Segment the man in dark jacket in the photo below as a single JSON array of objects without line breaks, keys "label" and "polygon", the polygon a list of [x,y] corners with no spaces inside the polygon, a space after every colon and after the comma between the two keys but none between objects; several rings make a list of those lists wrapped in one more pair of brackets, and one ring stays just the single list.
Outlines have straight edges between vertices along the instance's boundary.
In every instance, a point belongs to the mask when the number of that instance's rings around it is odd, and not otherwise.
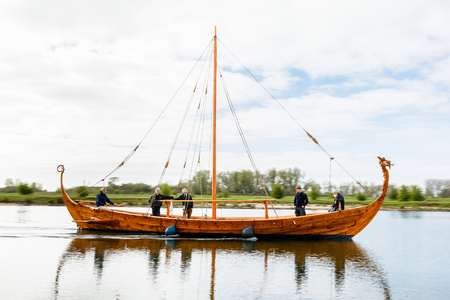
[{"label": "man in dark jacket", "polygon": [[161,199],[162,200],[167,199],[171,199],[175,198],[172,196],[168,196],[160,194],[160,189],[158,186],[155,190],[155,192],[149,200],[149,204],[151,205],[152,209],[152,215],[155,216],[160,216],[160,209],[162,205]]},{"label": "man in dark jacket", "polygon": [[110,203],[108,204],[114,205],[114,203],[110,200],[109,199],[106,194],[106,189],[104,186],[101,190],[101,192],[97,195],[96,200],[96,206],[99,207],[106,206],[106,203]]},{"label": "man in dark jacket", "polygon": [[[191,202],[185,201],[187,202],[182,202],[183,208],[183,218],[190,218],[192,213],[193,207],[193,202]],[[177,198],[174,199],[176,200],[192,200],[192,199],[191,195],[188,194],[188,190],[185,188],[183,188],[182,192],[184,193]]]},{"label": "man in dark jacket", "polygon": [[329,208],[328,212],[341,211],[345,209],[345,204],[343,195],[341,195],[339,190],[337,189],[334,190],[334,195],[335,199],[334,203],[330,209]]},{"label": "man in dark jacket", "polygon": [[308,200],[307,194],[301,191],[301,187],[299,186],[296,187],[296,192],[297,192],[294,199],[295,213],[296,216],[302,216],[306,215],[305,208],[309,201]]}]

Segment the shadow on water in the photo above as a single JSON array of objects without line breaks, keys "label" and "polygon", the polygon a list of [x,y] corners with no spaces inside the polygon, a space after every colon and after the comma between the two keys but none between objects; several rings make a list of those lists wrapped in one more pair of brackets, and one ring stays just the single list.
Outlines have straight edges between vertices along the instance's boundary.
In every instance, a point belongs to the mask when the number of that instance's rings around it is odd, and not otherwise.
[{"label": "shadow on water", "polygon": [[106,261],[111,254],[126,254],[130,251],[137,251],[141,253],[146,253],[148,262],[148,271],[153,282],[156,283],[157,277],[175,258],[172,254],[176,253],[176,267],[181,277],[181,283],[188,278],[192,268],[199,267],[192,263],[192,257],[196,254],[208,255],[210,261],[209,292],[209,298],[214,300],[216,288],[219,284],[227,285],[227,282],[216,282],[216,274],[220,266],[215,264],[217,259],[230,253],[240,256],[250,255],[260,257],[260,262],[263,270],[261,274],[254,274],[260,278],[259,294],[263,295],[263,287],[267,282],[270,275],[270,264],[279,259],[284,259],[292,263],[294,273],[295,289],[290,292],[300,294],[309,281],[316,278],[310,274],[313,269],[325,266],[331,271],[330,279],[335,295],[339,295],[345,284],[347,272],[362,277],[375,286],[382,298],[391,299],[391,292],[384,272],[363,248],[351,240],[292,241],[259,241],[244,239],[218,239],[214,240],[192,239],[166,239],[159,236],[151,236],[136,238],[106,238],[103,234],[103,238],[74,238],[62,256],[57,269],[54,285],[54,298],[57,299],[60,291],[60,278],[65,265],[70,264],[72,260],[83,260],[86,264],[88,257],[94,257],[93,266],[98,286],[101,282]]}]

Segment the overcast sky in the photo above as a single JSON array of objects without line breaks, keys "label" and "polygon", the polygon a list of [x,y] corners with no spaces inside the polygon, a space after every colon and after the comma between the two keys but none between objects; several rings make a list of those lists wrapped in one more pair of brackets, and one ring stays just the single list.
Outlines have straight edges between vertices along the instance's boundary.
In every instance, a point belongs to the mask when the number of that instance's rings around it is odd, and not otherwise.
[{"label": "overcast sky", "polygon": [[[395,164],[391,172],[391,183],[423,186],[426,178],[449,179],[450,113],[450,2],[444,1],[114,1],[32,1],[9,0],[0,2],[0,139],[0,187],[7,178],[40,183],[49,191],[59,187],[58,164],[65,164],[65,187],[95,183],[115,168],[142,139],[183,81],[213,37],[216,25],[220,41],[218,50],[219,64],[255,161],[260,171],[298,167],[305,173],[305,179],[322,183],[329,179],[329,159],[307,136],[304,132],[246,71],[233,55],[238,58],[309,133],[359,181],[380,184],[383,180],[376,156],[384,156]],[[153,185],[158,182],[193,87],[188,81],[150,132],[134,156],[114,176],[119,177],[119,183],[142,182]],[[218,172],[252,168],[236,130],[223,93],[219,91],[218,100]],[[163,181],[178,183],[192,123],[188,120]],[[332,184],[351,182],[352,178],[336,165],[332,164]],[[208,168],[209,134],[203,140],[202,169]]]}]

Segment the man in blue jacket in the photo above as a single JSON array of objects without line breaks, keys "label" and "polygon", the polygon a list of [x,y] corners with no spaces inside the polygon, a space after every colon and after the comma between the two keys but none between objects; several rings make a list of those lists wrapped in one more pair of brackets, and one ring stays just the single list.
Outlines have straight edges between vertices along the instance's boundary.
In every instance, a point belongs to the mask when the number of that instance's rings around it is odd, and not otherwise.
[{"label": "man in blue jacket", "polygon": [[97,207],[106,206],[106,203],[108,203],[112,205],[114,205],[114,203],[110,200],[109,199],[106,194],[106,189],[104,186],[101,190],[101,192],[97,195],[96,200],[96,205]]},{"label": "man in blue jacket", "polygon": [[345,209],[345,203],[343,195],[341,195],[339,190],[337,189],[334,190],[334,195],[335,199],[334,203],[330,209],[327,211],[330,212],[339,211],[339,212]]},{"label": "man in blue jacket", "polygon": [[296,187],[296,192],[297,192],[294,199],[295,213],[296,216],[304,216],[306,215],[305,208],[309,201],[308,200],[307,194],[301,191],[301,187],[299,186]]}]

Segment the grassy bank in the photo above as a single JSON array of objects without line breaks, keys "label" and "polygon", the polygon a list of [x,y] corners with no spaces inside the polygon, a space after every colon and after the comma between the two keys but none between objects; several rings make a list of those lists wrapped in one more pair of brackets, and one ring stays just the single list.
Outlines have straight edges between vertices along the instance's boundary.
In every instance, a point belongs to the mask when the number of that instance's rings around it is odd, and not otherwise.
[{"label": "grassy bank", "polygon": [[[428,198],[424,201],[399,201],[387,199],[383,202],[382,210],[406,210],[429,211],[450,211],[450,198]],[[29,205],[64,205],[63,200],[60,193],[36,193],[29,195],[22,195],[15,193],[0,193],[0,204]],[[121,204],[125,204],[125,206],[147,206],[151,194],[108,194],[108,196],[114,203]],[[309,209],[324,209],[330,206],[331,202],[330,198],[321,197],[315,200],[310,200]],[[236,202],[230,203],[218,203],[218,207],[223,207],[234,208],[238,207],[245,208],[258,208],[262,206],[257,204],[257,202],[246,202],[242,203]],[[361,201],[353,197],[345,197],[346,208],[351,208],[363,206],[372,203],[374,199],[369,199]],[[293,196],[288,196],[273,202],[275,206],[281,208],[292,208],[293,204]],[[264,196],[231,195],[227,198],[219,198],[217,199],[232,200],[263,199],[268,199]],[[76,197],[76,195],[69,195],[74,199],[95,201],[96,195],[90,195],[86,197]],[[206,196],[194,195],[194,200],[206,200],[211,199],[211,196]],[[178,202],[175,206],[182,206]]]}]

